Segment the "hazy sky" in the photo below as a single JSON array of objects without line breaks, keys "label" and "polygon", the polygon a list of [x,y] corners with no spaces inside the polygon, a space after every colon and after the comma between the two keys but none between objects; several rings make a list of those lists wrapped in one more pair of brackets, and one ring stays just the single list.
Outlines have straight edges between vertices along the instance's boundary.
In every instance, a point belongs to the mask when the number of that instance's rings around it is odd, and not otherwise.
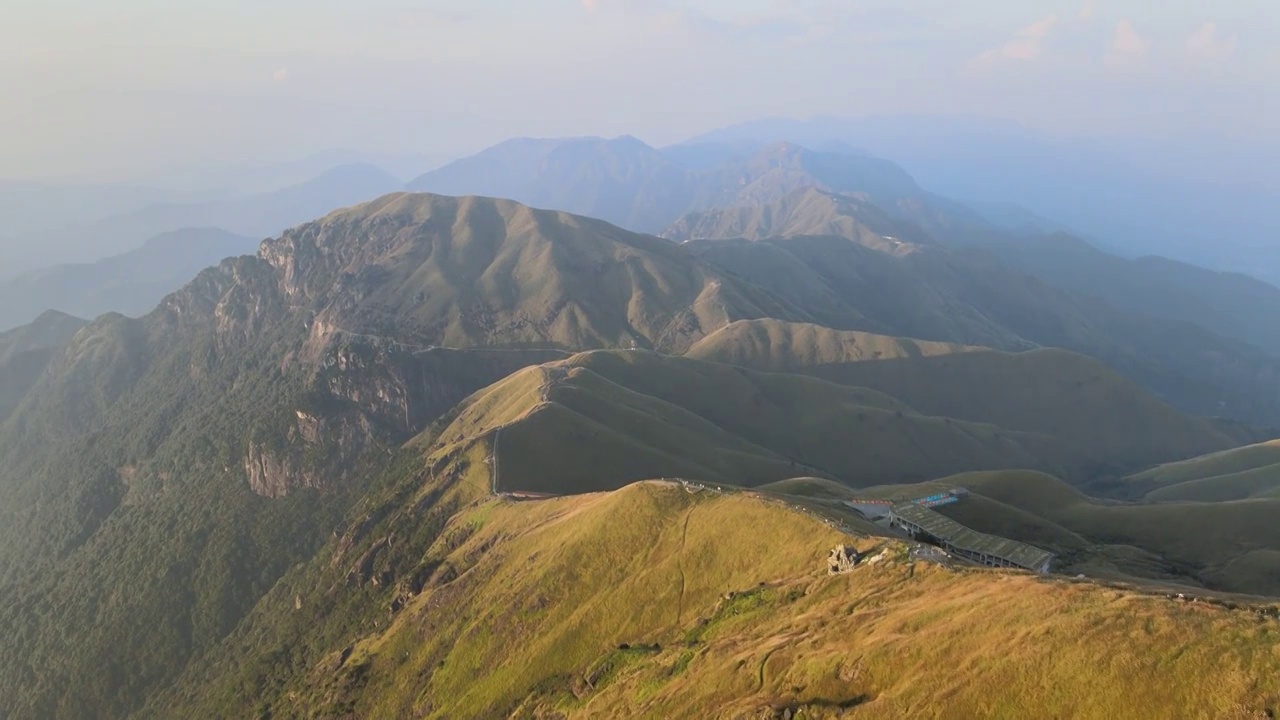
[{"label": "hazy sky", "polygon": [[382,152],[440,151],[460,154],[512,135],[633,134],[653,143],[669,143],[712,127],[764,116],[970,113],[1014,119],[1034,128],[1067,135],[1215,136],[1239,142],[1266,141],[1276,134],[1280,79],[1280,13],[1274,0],[1069,0],[913,0],[5,0],[0,31],[0,177],[52,176],[123,177],[191,164],[290,158],[336,146]]}]

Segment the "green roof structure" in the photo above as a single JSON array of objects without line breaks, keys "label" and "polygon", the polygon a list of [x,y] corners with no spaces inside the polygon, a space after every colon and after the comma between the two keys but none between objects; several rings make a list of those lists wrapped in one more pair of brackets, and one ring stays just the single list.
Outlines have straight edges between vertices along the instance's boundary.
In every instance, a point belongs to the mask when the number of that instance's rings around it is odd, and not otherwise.
[{"label": "green roof structure", "polygon": [[975,531],[935,511],[914,502],[906,502],[893,505],[890,511],[891,524],[905,530],[914,537],[925,536],[936,541],[946,549],[965,558],[993,566],[1014,566],[1046,574],[1053,554],[1030,545],[1016,541]]}]

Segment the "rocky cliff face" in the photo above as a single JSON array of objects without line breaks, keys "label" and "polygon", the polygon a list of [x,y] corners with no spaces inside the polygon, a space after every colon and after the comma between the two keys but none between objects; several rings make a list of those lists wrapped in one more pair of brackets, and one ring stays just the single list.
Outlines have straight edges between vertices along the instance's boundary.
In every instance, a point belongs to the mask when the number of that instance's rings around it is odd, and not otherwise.
[{"label": "rocky cliff face", "polygon": [[283,497],[296,488],[322,489],[331,484],[348,480],[362,457],[371,452],[383,455],[415,435],[470,394],[525,366],[559,359],[565,354],[552,350],[454,350],[439,348],[415,351],[393,342],[368,337],[339,335],[333,338],[330,350],[313,373],[304,407],[296,408],[284,434],[285,441],[273,447],[265,443],[249,443],[244,465],[251,489],[260,496]]}]

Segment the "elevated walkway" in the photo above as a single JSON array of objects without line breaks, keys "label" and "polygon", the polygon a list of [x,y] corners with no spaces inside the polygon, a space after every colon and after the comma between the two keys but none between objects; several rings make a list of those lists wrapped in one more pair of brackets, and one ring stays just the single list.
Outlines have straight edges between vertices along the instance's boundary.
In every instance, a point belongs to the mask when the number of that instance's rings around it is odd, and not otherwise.
[{"label": "elevated walkway", "polygon": [[913,538],[936,544],[954,555],[991,567],[1008,567],[1024,569],[1048,574],[1053,554],[1030,545],[1006,538],[985,534],[969,528],[915,501],[891,505],[888,515],[890,526],[901,529]]}]

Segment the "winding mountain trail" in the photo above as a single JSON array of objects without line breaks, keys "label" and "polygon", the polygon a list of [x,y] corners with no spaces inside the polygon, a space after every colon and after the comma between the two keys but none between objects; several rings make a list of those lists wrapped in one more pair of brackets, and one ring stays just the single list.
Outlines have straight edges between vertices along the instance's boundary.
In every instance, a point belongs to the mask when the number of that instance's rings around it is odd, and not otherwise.
[{"label": "winding mountain trail", "polygon": [[685,514],[679,548],[677,552],[677,567],[679,575],[680,585],[680,591],[677,603],[677,613],[676,622],[678,626],[682,619],[683,608],[687,583],[683,563],[685,547],[687,540],[687,536],[690,520],[695,508],[691,507],[689,511]]}]

